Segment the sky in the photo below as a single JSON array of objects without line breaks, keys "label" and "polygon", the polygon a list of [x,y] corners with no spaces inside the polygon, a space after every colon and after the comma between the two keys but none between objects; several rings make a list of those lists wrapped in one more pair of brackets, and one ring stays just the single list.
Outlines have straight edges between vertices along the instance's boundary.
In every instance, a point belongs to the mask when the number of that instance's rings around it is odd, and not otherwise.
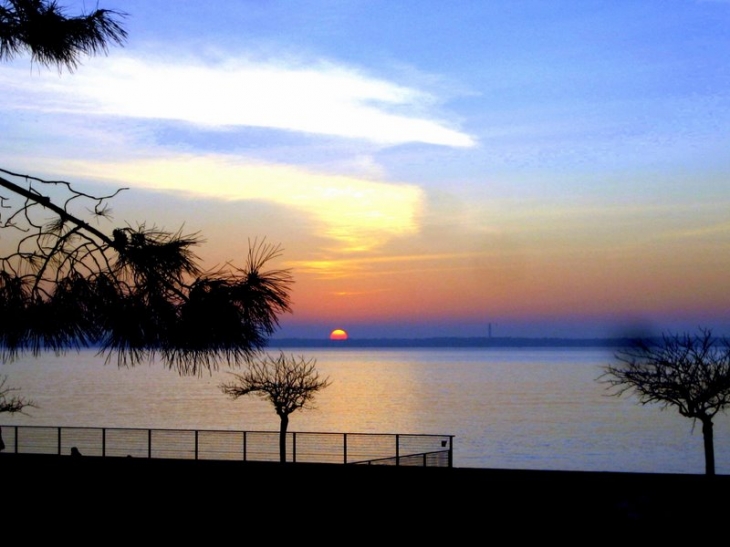
[{"label": "sky", "polygon": [[[250,242],[264,238],[283,250],[271,267],[292,269],[292,313],[283,315],[275,337],[326,338],[333,328],[344,328],[352,338],[463,336],[592,337],[617,335],[634,330],[693,331],[702,326],[730,336],[730,0],[545,0],[439,1],[319,0],[285,1],[99,0],[98,7],[125,11],[126,45],[109,47],[108,54],[84,59],[74,72],[39,66],[26,55],[0,64],[0,168],[44,178],[67,180],[93,193],[128,187],[113,200],[114,225],[145,223],[173,231],[198,232],[205,241],[196,251],[207,267],[244,263]],[[70,15],[95,7],[96,2],[60,1]]]}]

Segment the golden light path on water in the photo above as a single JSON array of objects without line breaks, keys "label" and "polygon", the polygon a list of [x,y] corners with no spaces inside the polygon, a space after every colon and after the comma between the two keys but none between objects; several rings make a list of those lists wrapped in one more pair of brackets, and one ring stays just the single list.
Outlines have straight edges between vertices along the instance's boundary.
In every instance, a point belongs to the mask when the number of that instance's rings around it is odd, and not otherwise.
[{"label": "golden light path on water", "polygon": [[[595,381],[610,354],[605,350],[366,349],[311,348],[285,351],[316,359],[318,371],[333,382],[315,400],[316,409],[292,413],[289,431],[454,435],[454,465],[461,467],[478,467],[648,472],[700,473],[704,471],[701,431],[672,410],[660,411],[658,407],[643,407],[630,400],[606,396],[605,387]],[[181,377],[159,365],[120,368],[106,364],[91,351],[62,357],[46,356],[0,366],[0,374],[8,375],[8,384],[22,389],[19,394],[35,400],[39,408],[29,410],[29,415],[1,415],[0,425],[276,431],[280,422],[269,403],[251,396],[230,401],[217,386],[230,378],[224,369],[197,377]],[[730,474],[730,420],[717,417],[715,429],[717,473]]]}]

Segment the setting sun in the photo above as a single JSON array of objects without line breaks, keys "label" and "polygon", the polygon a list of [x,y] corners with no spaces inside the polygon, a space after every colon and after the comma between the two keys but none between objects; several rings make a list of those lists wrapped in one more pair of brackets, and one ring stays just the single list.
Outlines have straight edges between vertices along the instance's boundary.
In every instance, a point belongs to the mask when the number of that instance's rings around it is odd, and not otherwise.
[{"label": "setting sun", "polygon": [[346,331],[342,329],[336,329],[331,332],[330,336],[330,340],[346,340],[348,339],[348,335]]}]

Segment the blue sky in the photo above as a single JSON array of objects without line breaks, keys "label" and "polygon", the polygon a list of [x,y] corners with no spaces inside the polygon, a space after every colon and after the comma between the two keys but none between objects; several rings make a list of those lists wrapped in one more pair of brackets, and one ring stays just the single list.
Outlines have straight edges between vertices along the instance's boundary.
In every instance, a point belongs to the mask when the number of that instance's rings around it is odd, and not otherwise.
[{"label": "blue sky", "polygon": [[[115,201],[115,221],[200,231],[207,241],[197,252],[210,266],[244,259],[249,239],[265,237],[284,249],[280,264],[294,273],[293,314],[283,317],[279,336],[325,336],[337,326],[358,337],[482,335],[491,323],[495,334],[514,336],[596,336],[614,333],[628,325],[649,325],[657,329],[693,329],[700,325],[730,332],[730,153],[730,2],[691,0],[381,2],[377,1],[221,2],[104,0],[99,7],[126,11],[127,45],[86,61],[73,73],[33,65],[27,56],[0,65],[0,166],[11,171],[69,180],[96,190],[129,186]],[[83,2],[68,2],[69,14],[83,10]]]}]

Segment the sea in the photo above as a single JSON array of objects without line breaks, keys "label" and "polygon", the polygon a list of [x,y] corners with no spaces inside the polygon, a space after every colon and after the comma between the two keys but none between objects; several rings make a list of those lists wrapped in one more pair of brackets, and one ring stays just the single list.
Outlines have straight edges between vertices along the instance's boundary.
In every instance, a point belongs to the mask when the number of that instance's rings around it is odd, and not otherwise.
[{"label": "sea", "polygon": [[[616,359],[612,349],[603,347],[384,348],[290,347],[272,350],[314,360],[318,373],[332,382],[315,396],[314,407],[291,414],[289,431],[312,432],[431,434],[453,435],[454,466],[473,468],[704,474],[702,426],[680,415],[672,408],[641,404],[629,394],[617,398],[600,379],[604,367]],[[6,387],[20,388],[15,393],[36,403],[23,414],[0,414],[0,426],[21,425],[84,427],[268,431],[278,431],[279,420],[270,403],[252,395],[232,400],[219,389],[237,371],[226,367],[196,376],[182,376],[158,363],[120,367],[89,349],[62,355],[46,354],[0,365],[0,374],[7,376]],[[730,417],[721,413],[715,419],[716,473],[730,475]]]}]

